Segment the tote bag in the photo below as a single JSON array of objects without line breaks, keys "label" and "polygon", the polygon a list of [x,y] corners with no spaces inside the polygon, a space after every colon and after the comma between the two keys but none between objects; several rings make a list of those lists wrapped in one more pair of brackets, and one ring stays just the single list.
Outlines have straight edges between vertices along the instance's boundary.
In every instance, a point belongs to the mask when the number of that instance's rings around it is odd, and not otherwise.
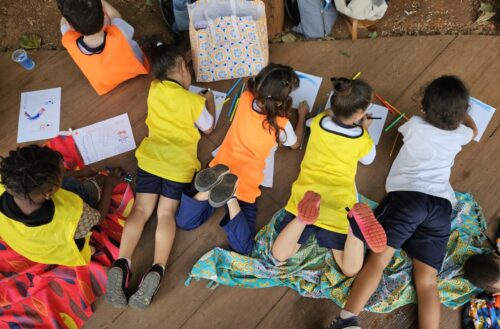
[{"label": "tote bag", "polygon": [[226,0],[200,0],[188,6],[189,18],[189,29],[193,62],[197,82],[208,82],[256,75],[262,68],[268,64],[268,44],[265,6],[262,1]]}]

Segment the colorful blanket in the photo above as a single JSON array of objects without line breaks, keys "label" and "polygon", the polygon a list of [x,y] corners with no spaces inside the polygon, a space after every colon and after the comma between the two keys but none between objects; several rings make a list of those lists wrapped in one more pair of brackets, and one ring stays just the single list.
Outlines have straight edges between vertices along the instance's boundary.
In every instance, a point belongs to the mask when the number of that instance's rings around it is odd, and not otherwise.
[{"label": "colorful blanket", "polygon": [[[269,252],[277,235],[276,228],[285,215],[285,210],[280,210],[273,217],[270,222],[258,232],[254,249],[250,258],[219,248],[213,249],[200,258],[193,267],[186,285],[193,279],[205,279],[210,280],[209,286],[225,285],[252,288],[263,288],[277,286],[285,286],[294,289],[301,295],[306,297],[330,299],[340,306],[344,305],[353,279],[345,277],[340,271],[328,249],[317,246],[314,236],[284,265],[279,267]],[[452,229],[443,266],[439,274],[438,283],[441,302],[448,307],[456,308],[464,304],[480,291],[463,277],[462,264],[473,254],[490,252],[488,249],[481,247],[485,239],[486,221],[481,209],[470,194],[456,193],[459,202],[453,213]],[[390,312],[404,305],[416,302],[416,295],[411,276],[412,272],[412,261],[404,251],[398,251],[385,271],[380,285],[366,306],[365,310],[381,313]],[[374,202],[361,197],[363,202],[376,206]]]},{"label": "colorful blanket", "polygon": [[98,296],[104,294],[107,277],[107,268],[118,254],[120,238],[125,219],[128,215],[135,199],[131,187],[126,183],[121,183],[115,187],[111,210],[103,224],[92,232],[91,245],[96,250],[88,266],[73,267],[39,264],[31,261],[16,253],[4,242],[0,239],[0,328],[19,329],[58,328],[81,328],[86,320],[93,314],[91,306]]}]

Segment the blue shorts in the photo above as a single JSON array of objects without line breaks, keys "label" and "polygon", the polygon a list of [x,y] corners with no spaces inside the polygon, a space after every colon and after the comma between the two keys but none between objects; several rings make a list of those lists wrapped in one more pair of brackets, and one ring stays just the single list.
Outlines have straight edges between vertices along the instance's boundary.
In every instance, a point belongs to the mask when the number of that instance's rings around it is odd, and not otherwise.
[{"label": "blue shorts", "polygon": [[451,225],[451,217],[452,207],[450,201],[446,199],[418,192],[410,191],[398,191],[394,192],[390,192],[380,205],[375,209],[374,214],[386,232],[387,238],[387,245],[395,249],[403,249],[412,257],[434,268],[439,271],[443,262],[450,233]]},{"label": "blue shorts", "polygon": [[180,200],[183,193],[190,195],[194,193],[194,188],[192,183],[180,183],[165,179],[150,173],[138,168],[137,172],[136,185],[136,193],[147,193],[161,195],[174,200]]},{"label": "blue shorts", "polygon": [[[325,248],[339,250],[344,250],[345,240],[346,242],[347,235],[331,231],[312,225],[306,225],[306,226],[299,239],[298,244],[305,244],[311,235],[315,234],[318,245]],[[278,224],[277,231],[279,234],[296,216],[286,210],[286,214],[282,221]]]}]

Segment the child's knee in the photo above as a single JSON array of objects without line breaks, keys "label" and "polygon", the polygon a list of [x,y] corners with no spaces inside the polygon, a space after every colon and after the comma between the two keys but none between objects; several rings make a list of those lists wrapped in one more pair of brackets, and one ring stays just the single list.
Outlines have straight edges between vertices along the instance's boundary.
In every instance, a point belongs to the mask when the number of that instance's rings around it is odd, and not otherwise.
[{"label": "child's knee", "polygon": [[430,274],[417,274],[419,275],[414,275],[414,279],[415,285],[418,289],[437,289],[437,276]]},{"label": "child's knee", "polygon": [[345,263],[341,266],[341,270],[344,275],[348,277],[353,277],[357,275],[361,269],[362,267],[362,262],[358,263],[359,262],[343,262]]}]

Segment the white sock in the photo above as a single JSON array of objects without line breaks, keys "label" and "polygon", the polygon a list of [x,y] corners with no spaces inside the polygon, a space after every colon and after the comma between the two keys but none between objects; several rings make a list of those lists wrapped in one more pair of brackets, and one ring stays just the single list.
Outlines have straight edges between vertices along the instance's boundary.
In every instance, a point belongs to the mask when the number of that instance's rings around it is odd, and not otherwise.
[{"label": "white sock", "polygon": [[355,317],[356,315],[350,312],[345,310],[341,310],[340,314],[340,318],[343,319],[348,319],[352,317]]},{"label": "white sock", "polygon": [[121,258],[124,259],[127,261],[129,269],[130,267],[131,269],[131,260],[127,258],[123,257]]}]

